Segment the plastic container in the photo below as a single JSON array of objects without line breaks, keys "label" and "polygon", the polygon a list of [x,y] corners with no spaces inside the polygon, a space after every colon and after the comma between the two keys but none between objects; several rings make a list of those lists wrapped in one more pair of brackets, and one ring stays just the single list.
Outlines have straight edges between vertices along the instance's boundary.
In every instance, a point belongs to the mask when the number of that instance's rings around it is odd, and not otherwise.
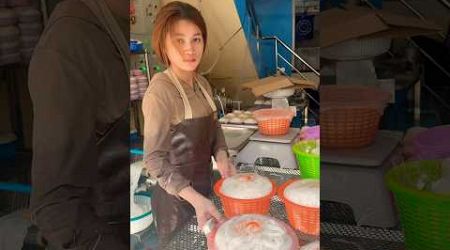
[{"label": "plastic container", "polygon": [[135,40],[130,40],[129,44],[129,48],[132,53],[139,53],[144,51],[144,46],[142,42]]},{"label": "plastic container", "polygon": [[323,147],[338,148],[356,148],[365,146],[372,143],[378,130],[380,118],[383,114],[390,97],[389,93],[376,87],[354,86],[339,86],[325,86],[321,87],[321,105],[320,109],[321,143]]},{"label": "plastic container", "polygon": [[425,160],[438,159],[448,157],[450,157],[450,126],[446,125],[444,126],[439,126],[431,128],[425,131],[419,133],[415,138],[413,143],[414,151],[414,156],[411,158],[418,160],[420,159]]},{"label": "plastic container", "polygon": [[284,192],[287,186],[298,179],[292,179],[287,181],[278,188],[277,194],[280,199],[284,202],[285,208],[290,225],[295,229],[303,233],[316,236],[320,234],[320,208],[312,207],[308,207],[299,205],[290,201],[284,196]]},{"label": "plastic container", "polygon": [[[272,217],[266,216],[265,216],[264,220],[272,220],[279,224],[280,226],[284,228],[286,232],[292,240],[293,244],[292,243],[292,248],[288,249],[278,249],[281,250],[298,250],[299,248],[299,244],[298,239],[293,229],[283,222],[279,220]],[[215,243],[215,239],[217,232],[223,224],[224,225],[227,221],[231,220],[229,219],[221,223],[215,224],[210,233],[207,234],[207,240],[208,250],[219,250],[217,247]],[[251,222],[248,224],[251,225]],[[250,245],[249,248],[251,247]]]},{"label": "plastic container", "polygon": [[264,135],[274,136],[279,135],[284,135],[289,132],[290,124],[294,116],[294,112],[290,109],[261,109],[253,112],[253,116],[258,123],[259,132]]},{"label": "plastic container", "polygon": [[442,169],[439,160],[429,161],[412,161],[391,169],[387,174],[385,179],[388,187],[394,194],[399,211],[400,217],[400,221],[402,225],[405,237],[406,249],[411,250],[439,250],[450,249],[450,195],[439,194],[418,190],[417,185],[419,178],[425,178],[433,180],[440,178],[442,174]]},{"label": "plastic container", "polygon": [[307,147],[312,147],[316,146],[320,147],[320,146],[316,140],[305,140],[297,142],[293,145],[292,149],[295,155],[302,178],[306,178],[319,179],[320,177],[320,155],[309,153],[306,150]]},{"label": "plastic container", "polygon": [[131,210],[130,213],[130,234],[134,234],[142,231],[149,227],[153,222],[153,215],[151,209],[151,194],[149,193],[138,193],[134,195],[134,198],[135,204],[130,204],[130,206],[134,206],[136,205],[141,206],[145,208],[143,213],[135,215],[131,214]]},{"label": "plastic container", "polygon": [[245,214],[260,214],[264,215],[269,213],[270,205],[271,198],[275,195],[276,191],[276,187],[275,182],[271,181],[273,188],[271,193],[263,197],[255,199],[242,199],[232,198],[225,195],[221,192],[221,187],[224,179],[220,179],[214,186],[214,191],[220,199],[223,206],[225,217],[229,218],[233,216]]}]

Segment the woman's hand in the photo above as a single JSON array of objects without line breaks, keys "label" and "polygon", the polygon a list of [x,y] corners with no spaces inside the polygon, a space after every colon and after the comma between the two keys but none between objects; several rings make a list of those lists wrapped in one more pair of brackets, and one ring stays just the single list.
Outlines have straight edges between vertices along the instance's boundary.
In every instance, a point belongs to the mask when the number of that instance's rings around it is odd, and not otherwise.
[{"label": "woman's hand", "polygon": [[225,151],[219,151],[216,156],[215,159],[216,159],[217,167],[220,173],[222,178],[226,178],[232,176],[236,174],[236,169],[232,162]]},{"label": "woman's hand", "polygon": [[190,186],[183,189],[179,192],[179,195],[190,203],[194,208],[196,213],[198,225],[201,229],[210,218],[214,218],[216,221],[221,222],[223,221],[223,217],[211,201],[196,191]]},{"label": "woman's hand", "polygon": [[201,199],[194,204],[195,212],[196,212],[197,220],[199,228],[202,228],[209,219],[214,218],[216,221],[221,222],[223,221],[223,217],[212,202],[212,201],[204,197],[201,197],[204,199]]}]

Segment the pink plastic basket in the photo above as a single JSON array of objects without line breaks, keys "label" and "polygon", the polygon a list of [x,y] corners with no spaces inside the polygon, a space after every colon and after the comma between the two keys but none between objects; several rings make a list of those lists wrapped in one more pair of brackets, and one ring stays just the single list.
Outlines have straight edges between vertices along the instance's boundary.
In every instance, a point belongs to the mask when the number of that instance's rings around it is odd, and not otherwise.
[{"label": "pink plastic basket", "polygon": [[450,157],[450,128],[449,124],[444,126],[439,126],[431,128],[418,134],[413,141],[414,153],[413,159],[423,159],[421,160],[430,159],[437,159],[441,158]]}]

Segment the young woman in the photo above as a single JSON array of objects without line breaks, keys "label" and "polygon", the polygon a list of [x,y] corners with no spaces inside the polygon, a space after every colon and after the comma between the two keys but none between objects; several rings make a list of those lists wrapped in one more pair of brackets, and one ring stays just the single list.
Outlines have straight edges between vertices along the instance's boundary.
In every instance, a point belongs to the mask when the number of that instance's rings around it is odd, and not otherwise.
[{"label": "young woman", "polygon": [[163,245],[172,233],[186,222],[195,212],[199,226],[203,226],[206,221],[212,217],[220,221],[222,217],[213,204],[207,197],[211,194],[212,186],[212,172],[211,155],[215,158],[219,172],[223,178],[235,174],[235,168],[229,161],[225,140],[216,116],[216,108],[213,100],[211,88],[206,79],[196,72],[206,46],[207,36],[206,26],[203,18],[198,10],[188,4],[179,2],[171,2],[161,8],[156,18],[152,38],[152,46],[161,60],[169,68],[163,73],[154,74],[143,101],[143,110],[145,122],[144,135],[145,166],[151,176],[157,178],[158,182],[152,197],[152,210],[154,214],[159,239]]}]

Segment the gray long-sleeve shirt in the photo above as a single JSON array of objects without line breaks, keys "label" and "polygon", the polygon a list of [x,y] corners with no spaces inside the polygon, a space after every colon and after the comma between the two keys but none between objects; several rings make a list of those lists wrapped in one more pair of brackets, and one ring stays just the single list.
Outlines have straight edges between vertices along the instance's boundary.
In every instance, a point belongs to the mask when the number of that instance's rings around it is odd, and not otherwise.
[{"label": "gray long-sleeve shirt", "polygon": [[[170,164],[168,158],[170,147],[170,136],[175,126],[184,120],[184,105],[179,92],[168,76],[163,73],[158,73],[153,77],[143,100],[142,108],[145,120],[144,125],[144,158],[145,166],[151,176],[157,178],[159,185],[170,194],[177,195],[182,189],[190,184],[190,181],[180,174],[176,168]],[[212,91],[210,85],[204,77],[198,75],[199,82],[194,82],[193,88],[180,80],[181,84],[186,94],[192,109],[193,118],[205,117],[211,114],[212,110],[201,90],[197,84],[202,84],[212,98]],[[212,151],[215,157],[220,150],[227,150],[225,139],[219,123],[219,127],[216,134],[216,142]]]}]

